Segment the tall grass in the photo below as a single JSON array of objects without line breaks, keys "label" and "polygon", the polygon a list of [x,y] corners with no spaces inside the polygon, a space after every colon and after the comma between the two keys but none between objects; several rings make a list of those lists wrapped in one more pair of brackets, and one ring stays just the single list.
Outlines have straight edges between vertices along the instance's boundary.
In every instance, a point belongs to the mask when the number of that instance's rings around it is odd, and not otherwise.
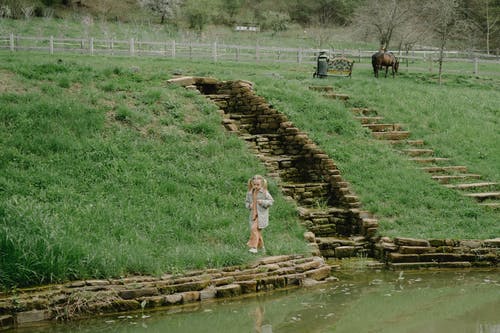
[{"label": "tall grass", "polygon": [[[0,65],[0,247],[0,284],[21,286],[80,278],[179,272],[187,269],[240,264],[252,259],[245,247],[248,230],[246,210],[242,206],[246,180],[253,174],[266,172],[240,140],[224,132],[214,106],[195,93],[164,83],[174,72],[227,79],[245,79],[256,82],[255,89],[316,141],[335,161],[367,209],[379,216],[381,234],[390,236],[478,238],[498,237],[500,229],[498,212],[488,211],[453,191],[443,188],[388,145],[374,140],[351,116],[349,109],[353,105],[375,107],[389,121],[405,122],[416,138],[423,138],[444,157],[448,157],[493,181],[499,181],[498,168],[498,80],[486,77],[445,76],[445,84],[439,87],[431,74],[403,74],[394,79],[373,79],[370,70],[355,70],[352,79],[313,80],[311,66],[225,63],[138,58],[73,56],[48,57],[44,54],[2,53]],[[283,200],[275,183],[271,182],[271,192],[276,200],[271,213],[271,225],[265,234],[269,254],[306,252],[293,206]],[[318,84],[330,85],[352,97],[348,104],[327,99],[307,87]]]},{"label": "tall grass", "polygon": [[[266,173],[237,137],[226,134],[220,124],[220,118],[214,106],[196,94],[177,87],[166,86],[164,80],[169,77],[168,68],[158,71],[158,63],[140,62],[140,70],[129,68],[133,61],[116,59],[92,59],[88,64],[85,58],[46,59],[30,55],[12,57],[4,54],[0,72],[9,74],[0,95],[0,269],[0,284],[4,286],[37,284],[81,278],[119,276],[130,274],[159,274],[165,272],[180,272],[188,269],[242,264],[253,258],[247,253],[245,243],[248,236],[248,214],[243,204],[247,179],[255,173]],[[293,207],[282,199],[275,184],[271,182],[271,192],[277,199],[271,217],[271,226],[266,231],[268,254],[305,253],[305,246]]]},{"label": "tall grass", "polygon": [[[349,109],[352,105],[375,108],[389,122],[403,123],[415,139],[424,139],[428,147],[435,149],[437,156],[451,158],[452,162],[469,167],[470,172],[480,174],[487,180],[496,181],[500,180],[500,152],[498,144],[500,138],[498,129],[500,97],[498,90],[498,80],[478,77],[448,76],[446,84],[439,86],[432,75],[404,74],[395,79],[374,79],[367,71],[356,75],[351,79],[331,79],[320,82],[304,77],[298,78],[291,77],[279,83],[268,79],[258,81],[260,92],[287,113],[298,126],[308,131],[336,162],[367,208],[378,216],[381,222],[380,232],[385,235],[396,236],[455,238],[487,238],[500,236],[500,218],[498,211],[486,210],[457,192],[441,186],[387,144],[375,140],[354,121]],[[307,85],[319,84],[334,85],[336,90],[351,95],[351,100],[347,104],[328,100],[316,93],[307,91]]]}]

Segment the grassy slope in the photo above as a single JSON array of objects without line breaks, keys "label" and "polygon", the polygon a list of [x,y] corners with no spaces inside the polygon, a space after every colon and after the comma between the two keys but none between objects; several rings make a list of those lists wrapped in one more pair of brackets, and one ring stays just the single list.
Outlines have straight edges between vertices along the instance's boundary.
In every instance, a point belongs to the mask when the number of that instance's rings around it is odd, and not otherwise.
[{"label": "grassy slope", "polygon": [[[253,258],[247,253],[245,243],[248,236],[248,214],[243,204],[247,180],[253,173],[266,173],[240,140],[224,132],[214,106],[192,92],[164,85],[173,67],[160,60],[111,59],[80,57],[62,57],[60,63],[54,58],[29,54],[12,56],[5,53],[1,55],[0,128],[0,285],[20,285],[44,283],[72,278],[116,276],[134,273],[178,272],[188,268],[217,267],[243,263]],[[305,251],[305,246],[293,207],[282,199],[272,182],[270,189],[277,199],[271,214],[271,224],[265,235],[269,254],[300,253]]]},{"label": "grassy slope", "polygon": [[[194,93],[163,84],[173,71],[196,75],[208,75],[223,79],[246,79],[256,82],[256,89],[300,127],[307,131],[334,159],[361,198],[364,205],[380,217],[382,234],[425,237],[489,238],[500,235],[498,213],[483,210],[471,201],[436,184],[386,145],[373,140],[352,117],[344,104],[326,99],[306,88],[311,84],[328,84],[352,95],[352,104],[375,107],[390,120],[407,123],[416,138],[423,138],[443,156],[448,156],[493,180],[499,180],[498,159],[498,81],[477,78],[447,77],[447,84],[439,88],[429,75],[404,75],[395,79],[373,79],[368,71],[357,71],[351,80],[313,81],[309,66],[191,62],[181,60],[66,56],[49,57],[45,55],[1,53],[0,116],[0,197],[0,280],[2,284],[35,284],[72,278],[114,276],[135,273],[175,272],[190,268],[241,263],[249,259],[244,244],[247,236],[246,213],[241,205],[245,180],[255,172],[266,173],[240,141],[222,131],[215,108]],[[293,208],[282,200],[275,185],[270,184],[277,201],[272,213],[273,224],[266,234],[271,254],[305,251]]]},{"label": "grassy slope", "polygon": [[481,238],[498,237],[500,233],[499,212],[486,210],[454,191],[446,189],[431,180],[429,176],[416,169],[416,165],[408,161],[385,144],[374,140],[354,122],[348,112],[349,105],[368,106],[377,109],[388,121],[404,123],[411,132],[413,138],[423,139],[442,157],[450,157],[456,164],[469,166],[471,172],[479,173],[487,179],[497,181],[500,177],[499,125],[498,106],[500,102],[500,95],[495,88],[499,86],[499,81],[472,79],[466,84],[462,84],[463,77],[450,77],[447,85],[438,87],[430,77],[416,78],[411,75],[404,75],[396,80],[388,79],[375,80],[368,71],[359,73],[349,80],[331,80],[321,84],[332,84],[341,92],[349,93],[353,98],[347,107],[339,103],[318,100],[317,94],[305,91],[307,84],[319,83],[310,79],[297,79],[292,75],[286,85],[269,83],[269,79],[262,81],[262,92],[293,116],[295,122],[302,128],[306,129],[334,159],[361,198],[366,207],[381,219],[381,233],[391,236]]}]

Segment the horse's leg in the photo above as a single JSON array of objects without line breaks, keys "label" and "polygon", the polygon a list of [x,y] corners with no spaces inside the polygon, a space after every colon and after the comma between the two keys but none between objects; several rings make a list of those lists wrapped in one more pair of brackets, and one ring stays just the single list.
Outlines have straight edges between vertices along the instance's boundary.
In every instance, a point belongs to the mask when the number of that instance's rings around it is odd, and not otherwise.
[{"label": "horse's leg", "polygon": [[386,66],[385,71],[385,77],[387,77],[388,71],[389,66]]}]

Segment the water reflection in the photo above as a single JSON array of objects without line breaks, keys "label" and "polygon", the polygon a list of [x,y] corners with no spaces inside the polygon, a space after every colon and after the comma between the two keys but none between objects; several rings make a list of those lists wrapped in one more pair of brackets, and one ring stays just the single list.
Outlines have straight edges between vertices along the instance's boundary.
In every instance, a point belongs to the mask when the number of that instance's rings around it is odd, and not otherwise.
[{"label": "water reflection", "polygon": [[254,312],[253,313],[255,325],[253,330],[257,333],[272,333],[272,326],[269,322],[265,322],[265,314],[264,303],[259,301],[257,306]]},{"label": "water reflection", "polygon": [[336,273],[341,281],[311,288],[262,294],[255,297],[241,298],[197,304],[160,311],[123,316],[100,318],[90,321],[20,330],[15,332],[55,332],[59,333],[78,332],[169,332],[188,333],[199,332],[208,333],[231,332],[288,333],[355,332],[414,333],[421,332],[500,333],[500,269],[484,271],[416,271],[394,272],[389,271],[371,272],[352,272]]}]

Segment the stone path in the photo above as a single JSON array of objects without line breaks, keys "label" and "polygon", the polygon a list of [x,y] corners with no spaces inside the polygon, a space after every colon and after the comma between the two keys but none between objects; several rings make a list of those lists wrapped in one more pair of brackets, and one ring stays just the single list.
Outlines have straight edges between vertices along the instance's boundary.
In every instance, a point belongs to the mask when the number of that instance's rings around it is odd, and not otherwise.
[{"label": "stone path", "polygon": [[[481,175],[469,173],[467,166],[453,165],[451,159],[442,157],[435,156],[434,150],[426,145],[423,140],[417,139],[410,139],[411,132],[404,129],[404,125],[399,123],[390,123],[384,122],[384,117],[375,110],[368,108],[352,108],[351,111],[356,119],[361,122],[362,126],[370,130],[373,137],[380,140],[384,140],[392,144],[395,149],[409,157],[409,159],[418,164],[420,169],[430,174],[432,178],[448,188],[458,190],[465,196],[475,199],[479,205],[494,209],[500,209],[500,184],[494,181],[484,180]],[[341,94],[334,92],[333,87],[327,86],[311,86],[310,89],[321,92],[327,98],[331,98],[343,100],[348,100],[349,96],[345,94]]]},{"label": "stone path", "polygon": [[[485,240],[415,239],[398,237],[393,239],[376,235],[378,221],[371,214],[360,209],[361,204],[342,177],[334,162],[302,132],[289,121],[286,116],[269,106],[263,98],[254,94],[251,83],[243,81],[220,82],[199,78],[181,78],[172,81],[203,93],[220,107],[226,129],[236,134],[246,141],[252,150],[268,168],[269,174],[277,179],[282,191],[297,204],[300,218],[309,231],[305,236],[323,257],[342,258],[364,255],[382,260],[390,267],[395,269],[429,267],[455,268],[495,266],[500,262],[500,238]],[[372,114],[370,109],[353,110],[373,129],[374,136],[380,139],[388,140],[396,147],[404,142],[410,158],[428,167],[427,163],[439,163],[444,160],[436,157],[418,157],[420,153],[429,152],[423,145],[422,140],[409,140],[410,133],[399,124],[383,124],[381,116]],[[327,97],[335,95],[330,89]],[[345,100],[348,96],[339,99]]]},{"label": "stone path", "polygon": [[496,209],[500,208],[500,184],[496,182],[485,180],[481,175],[469,173],[467,166],[454,165],[450,159],[436,156],[434,150],[426,145],[423,140],[409,140],[411,133],[405,130],[403,125],[398,123],[385,123],[383,117],[375,110],[367,108],[353,108],[351,110],[357,120],[361,122],[363,127],[370,129],[373,135],[376,139],[385,140],[392,144],[395,149],[409,157],[409,159],[418,164],[421,170],[430,174],[432,178],[448,188],[458,190],[465,196],[475,199],[481,205],[489,208]]},{"label": "stone path", "polygon": [[369,254],[370,240],[376,233],[378,222],[370,213],[361,209],[361,203],[346,181],[342,177],[333,160],[309,138],[307,134],[298,128],[283,114],[273,108],[261,97],[254,93],[252,83],[244,81],[219,82],[209,78],[201,78],[184,77],[169,81],[178,84],[199,91],[216,104],[220,108],[225,128],[245,141],[253,153],[259,158],[269,171],[268,175],[276,180],[286,197],[296,203],[301,221],[309,231],[305,236],[310,243],[313,253],[328,257],[343,258]]}]

